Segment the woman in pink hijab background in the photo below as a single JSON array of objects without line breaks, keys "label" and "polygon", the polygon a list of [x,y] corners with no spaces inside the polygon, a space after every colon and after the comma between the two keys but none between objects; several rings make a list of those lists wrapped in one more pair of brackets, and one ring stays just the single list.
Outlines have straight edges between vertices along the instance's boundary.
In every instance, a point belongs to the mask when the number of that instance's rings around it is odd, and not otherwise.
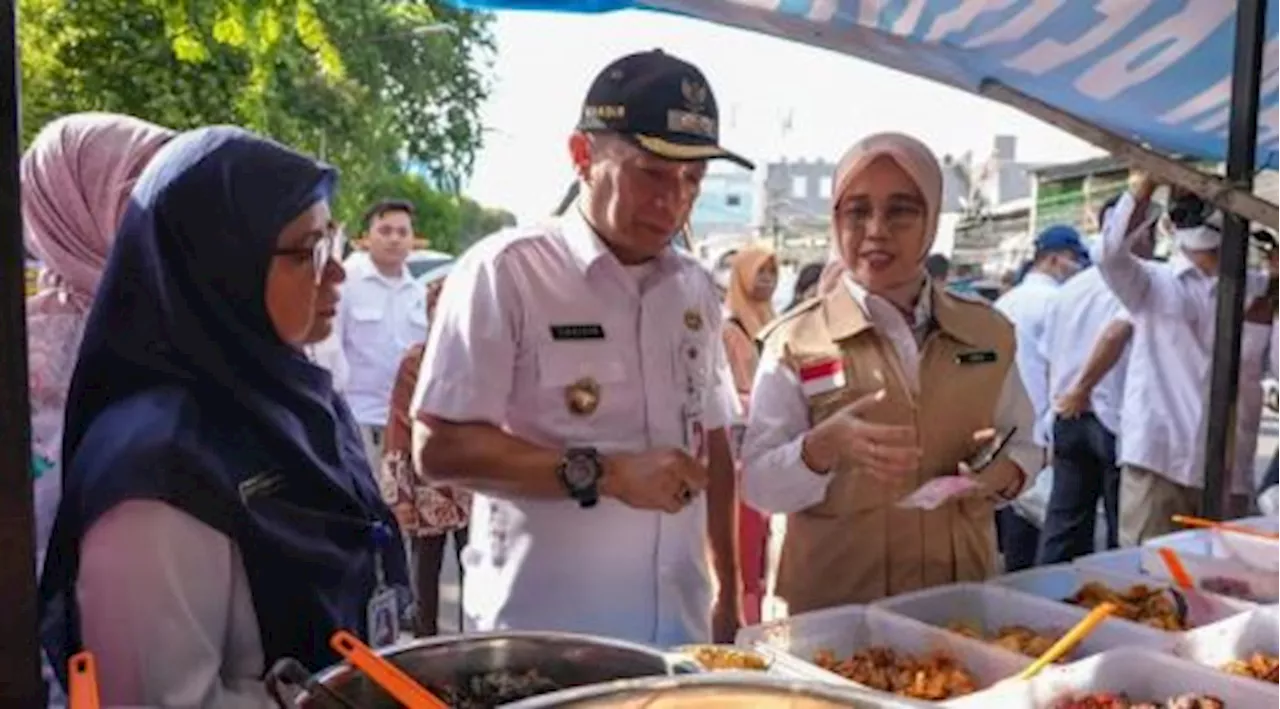
[{"label": "woman in pink hijab background", "polygon": [[85,322],[134,182],[150,159],[176,133],[133,117],[98,112],[67,115],[44,126],[21,159],[20,170],[25,247],[43,264],[37,293],[26,301],[32,429],[32,456],[36,503],[38,568],[42,568],[45,548],[60,494],[61,435],[66,397]]}]

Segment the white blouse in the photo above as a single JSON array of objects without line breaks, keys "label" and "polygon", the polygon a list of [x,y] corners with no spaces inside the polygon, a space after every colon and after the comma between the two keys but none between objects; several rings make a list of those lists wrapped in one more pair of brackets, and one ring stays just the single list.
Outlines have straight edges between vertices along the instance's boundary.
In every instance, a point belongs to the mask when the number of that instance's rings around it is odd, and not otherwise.
[{"label": "white blouse", "polygon": [[92,525],[82,541],[77,593],[84,646],[95,654],[101,703],[105,707],[133,706],[216,709],[265,709],[274,706],[263,685],[264,656],[248,581],[238,547],[228,537],[178,509],[158,501],[130,500],[111,508]]}]

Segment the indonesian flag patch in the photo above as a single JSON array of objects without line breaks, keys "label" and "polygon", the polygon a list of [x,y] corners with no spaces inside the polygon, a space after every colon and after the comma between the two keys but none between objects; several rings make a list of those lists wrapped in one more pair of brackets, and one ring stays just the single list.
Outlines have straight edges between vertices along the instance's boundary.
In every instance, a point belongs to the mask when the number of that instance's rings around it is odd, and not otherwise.
[{"label": "indonesian flag patch", "polygon": [[799,373],[803,392],[806,397],[810,397],[845,388],[846,380],[842,361],[836,357],[817,361],[801,367]]}]

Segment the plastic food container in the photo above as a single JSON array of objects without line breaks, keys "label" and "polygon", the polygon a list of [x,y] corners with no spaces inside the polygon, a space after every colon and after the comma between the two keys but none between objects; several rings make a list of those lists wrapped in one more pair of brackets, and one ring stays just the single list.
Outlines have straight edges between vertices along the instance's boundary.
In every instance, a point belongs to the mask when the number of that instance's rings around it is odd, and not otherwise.
[{"label": "plastic food container", "polygon": [[1029,709],[1049,709],[1062,699],[1095,692],[1123,692],[1133,700],[1162,702],[1176,696],[1191,693],[1212,695],[1222,700],[1228,709],[1276,709],[1277,694],[1266,685],[1252,680],[1238,678],[1171,656],[1140,649],[1130,648],[1113,650],[1076,663],[1048,669],[1028,681],[1003,684],[990,690],[947,702],[947,706],[959,709],[977,709],[989,707],[1025,707]]},{"label": "plastic food container", "polygon": [[1168,575],[1158,555],[1158,547],[1168,547],[1177,552],[1189,572],[1200,581],[1203,574],[1207,579],[1215,576],[1232,579],[1248,587],[1252,599],[1264,603],[1274,602],[1280,594],[1280,542],[1211,529],[1198,529],[1179,532],[1148,540],[1144,546],[1143,568],[1155,575]]},{"label": "plastic food container", "polygon": [[[1280,614],[1275,607],[1263,608],[1188,632],[1182,636],[1175,650],[1175,654],[1201,665],[1220,670],[1228,662],[1247,659],[1252,653],[1259,652],[1274,656],[1280,655]],[[1266,683],[1274,689],[1277,685]]]},{"label": "plastic food container", "polygon": [[1142,547],[1127,547],[1118,549],[1097,552],[1074,559],[1072,563],[1083,568],[1092,569],[1114,574],[1133,576],[1141,576],[1146,575],[1142,568],[1143,551]]},{"label": "plastic food container", "polygon": [[736,642],[739,646],[775,648],[808,665],[807,678],[842,685],[861,686],[836,674],[822,669],[811,663],[819,650],[829,650],[845,659],[858,650],[878,645],[914,655],[926,655],[940,651],[953,657],[973,675],[981,688],[1017,673],[1030,663],[1030,659],[990,647],[985,644],[874,608],[854,605],[816,611],[739,630]]},{"label": "plastic food container", "polygon": [[1268,515],[1259,515],[1233,520],[1230,523],[1270,533],[1280,533],[1280,518]]},{"label": "plastic food container", "polygon": [[[964,583],[924,590],[889,598],[876,604],[877,608],[943,629],[953,623],[965,623],[989,636],[1003,626],[1020,625],[1055,639],[1073,627],[1088,614],[1086,609],[1030,595],[1008,588],[987,584]],[[1065,659],[1069,662],[1119,647],[1131,646],[1146,647],[1159,652],[1172,652],[1178,640],[1178,635],[1131,623],[1108,619],[1102,623]],[[1024,657],[1013,650],[988,645],[994,650]]]},{"label": "plastic food container", "polygon": [[[1032,569],[995,578],[990,583],[1066,604],[1065,599],[1071,596],[1086,583],[1093,581],[1099,582],[1116,591],[1122,591],[1136,584],[1168,588],[1171,584],[1163,583],[1159,579],[1137,575],[1119,574],[1073,564],[1060,564]],[[1222,620],[1258,607],[1254,604],[1209,593],[1200,593],[1203,603],[1189,604],[1188,628],[1193,628]],[[1117,618],[1115,622],[1144,627],[1137,623]]]}]

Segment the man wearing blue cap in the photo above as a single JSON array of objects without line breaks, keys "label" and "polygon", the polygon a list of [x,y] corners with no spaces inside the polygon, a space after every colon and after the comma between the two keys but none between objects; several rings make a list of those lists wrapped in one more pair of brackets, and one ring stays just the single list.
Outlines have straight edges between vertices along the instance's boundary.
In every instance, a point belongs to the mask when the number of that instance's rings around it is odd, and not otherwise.
[{"label": "man wearing blue cap", "polygon": [[[1044,230],[1036,237],[1034,256],[1021,282],[994,302],[995,307],[1015,324],[1016,362],[1026,390],[1035,410],[1036,423],[1032,439],[1041,446],[1048,444],[1049,407],[1048,363],[1041,346],[1048,307],[1061,284],[1089,264],[1088,252],[1075,228],[1064,225],[1054,225]],[[1014,505],[997,511],[997,522],[1006,571],[1016,571],[1034,565],[1039,539],[1039,531],[1036,525],[1020,516]]]}]

